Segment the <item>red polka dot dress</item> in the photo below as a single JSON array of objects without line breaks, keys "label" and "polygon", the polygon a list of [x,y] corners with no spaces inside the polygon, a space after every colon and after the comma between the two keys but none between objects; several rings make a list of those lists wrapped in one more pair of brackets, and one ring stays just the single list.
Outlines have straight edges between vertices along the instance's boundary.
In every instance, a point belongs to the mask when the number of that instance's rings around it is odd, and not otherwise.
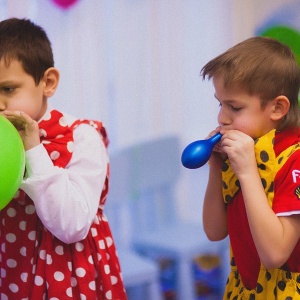
[{"label": "red polka dot dress", "polygon": [[[56,227],[56,212],[48,218],[44,216],[41,222],[39,206],[43,205],[37,201],[35,193],[31,198],[20,189],[15,197],[0,213],[0,286],[1,300],[22,300],[27,299],[32,300],[47,299],[51,300],[78,299],[83,300],[104,299],[120,300],[127,299],[122,280],[120,266],[111,232],[106,218],[103,213],[103,209],[108,191],[109,173],[109,164],[97,211],[88,229],[86,237],[73,243],[66,243],[56,237],[60,233],[53,235],[51,226]],[[99,132],[105,145],[107,145],[107,138],[105,130],[100,122],[83,120],[78,120],[68,127],[63,123],[64,115],[57,111],[51,110],[49,118],[40,122],[41,141],[56,168],[67,168],[72,160],[73,138],[73,133],[76,127],[82,124],[90,124]],[[47,194],[52,185],[49,180],[49,184],[43,187],[43,191]],[[68,209],[58,219],[63,219],[63,215],[68,215]],[[47,204],[51,208],[52,197]],[[62,232],[66,224],[61,226]],[[55,199],[59,202],[65,199]]]}]

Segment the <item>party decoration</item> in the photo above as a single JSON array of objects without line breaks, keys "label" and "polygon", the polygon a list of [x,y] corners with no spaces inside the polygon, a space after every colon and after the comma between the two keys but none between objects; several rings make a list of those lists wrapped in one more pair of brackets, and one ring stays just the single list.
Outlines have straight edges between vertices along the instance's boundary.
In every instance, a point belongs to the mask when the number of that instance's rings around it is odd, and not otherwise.
[{"label": "party decoration", "polygon": [[18,132],[11,122],[7,120],[7,119],[0,115],[0,211],[9,203],[16,193],[19,188],[24,174],[25,168],[25,155],[23,143],[20,136]]},{"label": "party decoration", "polygon": [[63,9],[67,9],[74,5],[78,0],[52,0],[53,2],[61,8]]},{"label": "party decoration", "polygon": [[290,47],[294,54],[299,65],[300,65],[300,32],[294,28],[289,27],[280,25],[281,26],[273,26],[268,28],[261,32],[260,36],[265,36],[273,38]]},{"label": "party decoration", "polygon": [[215,134],[215,135],[208,139],[195,141],[188,145],[184,150],[182,154],[181,161],[184,167],[191,169],[195,169],[201,167],[205,164],[206,164],[210,157],[214,146],[221,140],[222,135],[219,133]]},{"label": "party decoration", "polygon": [[[300,1],[294,1],[289,3],[284,3],[276,10],[269,15],[262,23],[258,25],[255,31],[255,35],[260,36],[265,36],[270,37],[276,39],[290,47],[293,52],[295,56],[299,66],[300,66],[300,20],[299,16],[300,12]],[[297,99],[300,107],[300,93]]]}]

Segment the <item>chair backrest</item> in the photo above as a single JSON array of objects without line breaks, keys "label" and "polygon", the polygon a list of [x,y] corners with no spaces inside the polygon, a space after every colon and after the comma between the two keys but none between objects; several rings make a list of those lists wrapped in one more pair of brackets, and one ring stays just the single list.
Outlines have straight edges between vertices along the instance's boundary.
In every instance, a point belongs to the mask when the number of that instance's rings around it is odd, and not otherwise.
[{"label": "chair backrest", "polygon": [[108,196],[105,204],[104,211],[108,219],[111,230],[118,250],[122,249],[126,249],[130,248],[131,240],[131,222],[129,214],[129,208],[128,204],[130,195],[129,184],[129,179],[128,175],[129,171],[129,160],[127,156],[123,154],[123,151],[121,151],[110,155],[110,180]]},{"label": "chair backrest", "polygon": [[[122,231],[120,239],[124,239],[122,244],[130,242],[132,232],[140,234],[145,231],[156,230],[160,227],[177,221],[175,194],[181,166],[180,159],[180,145],[178,136],[168,136],[159,138],[133,145],[116,153],[110,154],[111,176],[111,181],[110,190],[107,201],[107,212],[110,222],[114,235],[116,235],[115,231]],[[123,211],[120,215],[116,218],[117,211]]]}]

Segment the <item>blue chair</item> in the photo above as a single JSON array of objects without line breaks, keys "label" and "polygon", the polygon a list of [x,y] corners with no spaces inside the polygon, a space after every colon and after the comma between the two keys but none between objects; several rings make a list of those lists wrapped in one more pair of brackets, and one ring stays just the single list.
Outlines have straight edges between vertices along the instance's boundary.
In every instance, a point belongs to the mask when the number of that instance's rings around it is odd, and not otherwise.
[{"label": "blue chair", "polygon": [[[227,253],[228,245],[227,240],[219,242],[212,242],[208,240],[203,230],[201,223],[197,224],[183,221],[177,208],[176,194],[182,166],[180,162],[181,152],[178,136],[168,136],[134,145],[122,151],[121,157],[126,157],[127,181],[130,198],[126,199],[128,207],[128,217],[132,226],[132,239],[135,249],[144,256],[157,260],[164,258],[173,260],[176,268],[175,279],[177,300],[197,300],[192,266],[194,258],[200,255],[211,254],[220,255],[224,265],[228,263],[229,257],[224,257],[222,253]],[[208,174],[206,166],[197,170],[197,172],[203,172],[202,180],[206,182]],[[225,286],[225,280],[228,270],[224,268],[224,275],[219,286]],[[199,202],[199,220],[201,217],[201,206]],[[205,195],[199,194],[199,199]]]},{"label": "blue chair", "polygon": [[117,250],[121,266],[124,283],[127,294],[129,300],[142,300],[140,299],[151,300],[155,299],[162,300],[162,295],[160,290],[159,273],[159,266],[153,261],[142,256],[135,251],[131,249],[129,229],[128,224],[128,201],[129,197],[128,170],[128,159],[120,153],[115,154],[110,156],[110,189],[104,210],[109,222]]}]

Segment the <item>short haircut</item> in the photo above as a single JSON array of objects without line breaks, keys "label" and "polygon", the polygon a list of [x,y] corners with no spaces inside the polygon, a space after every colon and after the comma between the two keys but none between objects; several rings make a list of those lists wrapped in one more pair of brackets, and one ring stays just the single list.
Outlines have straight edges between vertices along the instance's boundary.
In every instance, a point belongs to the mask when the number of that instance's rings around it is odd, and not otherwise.
[{"label": "short haircut", "polygon": [[201,73],[203,79],[207,78],[220,77],[224,82],[224,87],[232,87],[236,86],[241,88],[250,95],[258,96],[261,100],[262,109],[266,106],[267,102],[272,100],[281,95],[286,96],[290,102],[290,109],[288,113],[285,117],[280,127],[283,129],[287,127],[294,127],[299,125],[299,112],[298,101],[300,82],[300,73],[299,66],[291,49],[287,46],[274,39],[267,37],[252,37],[234,46],[210,61],[202,68]]},{"label": "short haircut", "polygon": [[47,69],[54,66],[54,62],[51,44],[44,30],[27,19],[11,18],[0,22],[0,60],[4,60],[7,66],[13,60],[19,61],[22,65],[26,73],[32,76],[37,86],[44,74]]}]

